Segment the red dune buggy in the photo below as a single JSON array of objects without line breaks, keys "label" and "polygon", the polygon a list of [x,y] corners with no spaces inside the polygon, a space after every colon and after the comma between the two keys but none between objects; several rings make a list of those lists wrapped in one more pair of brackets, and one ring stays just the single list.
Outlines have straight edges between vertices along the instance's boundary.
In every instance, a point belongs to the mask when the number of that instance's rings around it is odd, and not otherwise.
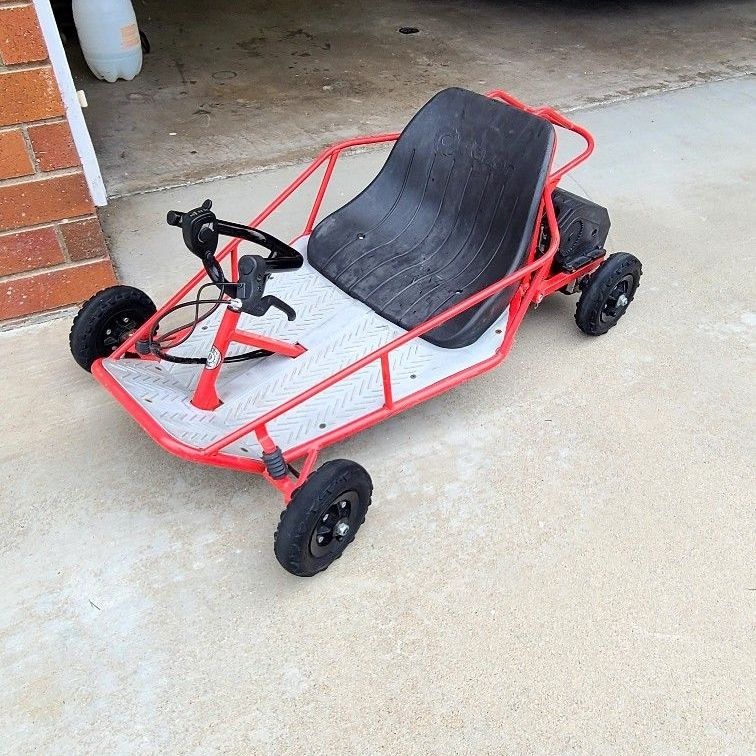
[{"label": "red dune buggy", "polygon": [[[283,494],[287,503],[275,536],[275,556],[290,573],[308,577],[326,568],[352,542],[370,503],[373,483],[359,464],[341,458],[315,467],[320,450],[496,366],[506,357],[527,308],[554,292],[580,293],[575,320],[585,334],[601,335],[615,325],[634,297],[642,264],[630,254],[605,255],[609,216],[603,207],[556,187],[563,176],[590,155],[594,141],[588,132],[549,107],[529,108],[501,90],[482,95],[453,87],[437,94],[417,113],[402,132],[349,140],[328,148],[248,225],[217,219],[209,200],[189,212],[169,211],[168,223],[181,228],[185,245],[204,265],[159,311],[144,292],[129,286],[108,287],[83,305],[69,335],[73,357],[110,392],[160,446],[187,460],[261,474]],[[395,141],[387,161],[372,182],[346,205],[316,222],[338,158],[350,148]],[[301,235],[288,245],[258,227],[317,171],[323,175]],[[553,168],[557,127],[577,133],[586,141],[584,151],[557,169]],[[192,313],[190,321],[166,331],[165,317],[179,310]],[[263,247],[267,256],[239,252],[242,241]],[[216,253],[220,235],[234,239]]]}]

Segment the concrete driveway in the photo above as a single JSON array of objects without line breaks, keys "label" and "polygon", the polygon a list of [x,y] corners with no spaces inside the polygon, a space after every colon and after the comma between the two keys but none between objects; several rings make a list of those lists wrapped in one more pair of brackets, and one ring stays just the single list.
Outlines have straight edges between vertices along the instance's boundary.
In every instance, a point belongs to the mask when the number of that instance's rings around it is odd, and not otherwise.
[{"label": "concrete driveway", "polygon": [[[0,470],[2,521],[0,560],[0,750],[10,753],[496,754],[533,752],[752,753],[756,750],[756,618],[753,353],[754,335],[755,81],[741,78],[575,113],[597,135],[598,153],[567,186],[608,205],[613,216],[610,249],[634,251],[645,264],[641,288],[625,320],[605,338],[585,338],[573,324],[574,298],[550,298],[526,319],[511,357],[500,369],[333,449],[331,454],[361,461],[373,477],[376,492],[367,521],[343,559],[315,580],[295,579],[280,569],[271,552],[279,509],[274,491],[254,477],[188,465],[160,451],[68,356],[65,319],[0,334],[0,398],[4,412]],[[125,280],[162,295],[193,266],[175,231],[161,224],[166,210],[213,196],[222,215],[245,218],[285,181],[289,170],[120,200],[105,221]],[[381,154],[351,157],[343,188],[367,181]]]}]

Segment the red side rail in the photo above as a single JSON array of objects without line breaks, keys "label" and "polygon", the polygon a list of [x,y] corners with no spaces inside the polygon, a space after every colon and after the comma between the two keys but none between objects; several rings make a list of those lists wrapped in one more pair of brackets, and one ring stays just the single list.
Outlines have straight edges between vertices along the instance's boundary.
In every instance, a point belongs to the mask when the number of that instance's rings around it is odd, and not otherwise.
[{"label": "red side rail", "polygon": [[[515,334],[530,304],[539,301],[547,294],[588,273],[598,265],[597,261],[572,274],[559,274],[549,278],[552,260],[559,243],[559,233],[551,194],[562,177],[590,155],[594,147],[594,141],[590,133],[550,107],[528,107],[504,91],[494,90],[487,95],[550,121],[554,125],[578,133],[587,142],[583,151],[558,168],[550,171],[544,187],[541,214],[533,233],[527,265],[414,328],[257,419],[243,425],[207,447],[199,448],[184,444],[168,434],[107,372],[98,360],[91,371],[160,445],[182,458],[203,463],[262,473],[289,498],[297,483],[293,479],[271,480],[260,461],[229,454],[222,450],[253,432],[264,451],[272,451],[277,447],[266,430],[271,422],[314,396],[377,360],[381,367],[384,401],[380,408],[295,448],[284,450],[287,462],[305,458],[299,480],[305,480],[320,449],[345,438],[494,367],[506,357],[513,343]],[[509,317],[501,343],[496,352],[486,360],[401,399],[395,399],[392,390],[389,356],[391,352],[518,282],[520,286],[510,304]],[[399,132],[347,140],[329,147],[250,222],[249,226],[259,226],[320,168],[326,166],[302,235],[310,234],[315,224],[338,159],[344,151],[357,147],[397,141]],[[164,312],[181,301],[203,281],[206,275],[203,269],[188,282],[146,323],[139,329],[113,354],[113,358],[122,358]],[[232,240],[216,255],[220,262],[231,255],[232,274],[236,275],[239,240]],[[540,232],[540,219],[545,215],[549,233],[549,245],[545,252],[535,259],[535,251]]]}]

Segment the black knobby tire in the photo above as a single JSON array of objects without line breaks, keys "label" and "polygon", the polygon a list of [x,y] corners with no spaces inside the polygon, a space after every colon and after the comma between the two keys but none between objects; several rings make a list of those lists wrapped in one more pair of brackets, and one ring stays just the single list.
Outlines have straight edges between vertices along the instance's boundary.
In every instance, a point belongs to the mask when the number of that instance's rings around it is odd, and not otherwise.
[{"label": "black knobby tire", "polygon": [[593,336],[604,334],[616,324],[634,298],[642,272],[641,262],[634,256],[627,253],[617,253],[608,257],[589,278],[584,287],[577,305],[575,319],[578,326],[584,333]]},{"label": "black knobby tire", "polygon": [[90,371],[93,363],[99,358],[108,356],[122,344],[134,330],[146,322],[156,311],[155,305],[148,295],[133,286],[117,285],[100,291],[83,304],[73,322],[69,337],[70,350],[75,360],[85,370]]},{"label": "black knobby tire", "polygon": [[[341,459],[327,462],[310,475],[303,485],[296,491],[286,509],[282,512],[279,524],[274,536],[274,549],[277,560],[287,571],[296,576],[309,577],[325,569],[341,555],[354,538],[358,529],[363,522],[371,500],[372,482],[367,472],[357,463]],[[344,527],[344,523],[348,528],[342,536],[337,535]]]}]

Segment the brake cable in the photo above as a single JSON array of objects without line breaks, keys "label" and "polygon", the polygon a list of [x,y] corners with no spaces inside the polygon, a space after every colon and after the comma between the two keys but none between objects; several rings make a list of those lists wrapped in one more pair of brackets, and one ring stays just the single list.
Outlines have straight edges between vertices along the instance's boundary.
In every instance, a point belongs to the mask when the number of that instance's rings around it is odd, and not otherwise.
[{"label": "brake cable", "polygon": [[[194,332],[197,326],[215,312],[223,303],[224,293],[222,289],[218,299],[201,299],[202,290],[210,286],[218,286],[217,282],[209,282],[199,287],[195,300],[177,304],[167,310],[159,320],[154,323],[146,339],[147,352],[152,354],[165,361],[177,364],[205,365],[208,358],[186,357],[170,354],[164,349],[173,349],[186,342]],[[157,331],[162,320],[171,314],[183,308],[193,306],[195,310],[194,320],[175,328],[156,339]],[[240,354],[225,357],[222,363],[232,363],[269,356],[272,352],[262,349],[258,349]],[[179,340],[166,344],[167,339],[189,329]],[[199,307],[204,304],[213,305],[204,313],[199,315]]]}]

